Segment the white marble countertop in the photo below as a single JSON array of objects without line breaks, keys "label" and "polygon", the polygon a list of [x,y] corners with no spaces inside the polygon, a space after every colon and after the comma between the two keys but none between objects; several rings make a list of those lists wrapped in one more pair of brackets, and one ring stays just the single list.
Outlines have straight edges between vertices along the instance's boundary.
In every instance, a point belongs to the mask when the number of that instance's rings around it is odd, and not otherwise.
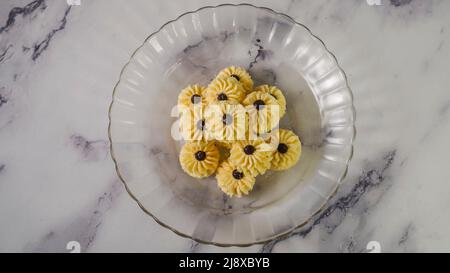
[{"label": "white marble countertop", "polygon": [[[237,251],[254,252],[301,252],[305,251],[334,252],[364,252],[369,241],[378,241],[383,252],[450,251],[450,170],[448,166],[450,123],[450,20],[448,16],[450,1],[388,0],[368,1],[382,5],[370,5],[364,0],[247,1],[258,6],[266,6],[287,14],[306,25],[326,43],[348,75],[357,113],[355,151],[348,175],[343,185],[324,211],[291,236],[267,244],[243,248],[222,248],[200,244],[178,236],[162,227],[140,210],[124,189],[116,174],[109,152],[107,133],[107,112],[113,88],[121,69],[132,53],[150,33],[158,29],[160,25],[186,11],[223,2],[215,1],[80,0],[81,5],[70,6],[63,0],[8,0],[0,2],[0,251],[47,251],[66,252],[67,241],[79,241],[82,251],[205,252]],[[98,57],[108,62],[98,62]]]}]

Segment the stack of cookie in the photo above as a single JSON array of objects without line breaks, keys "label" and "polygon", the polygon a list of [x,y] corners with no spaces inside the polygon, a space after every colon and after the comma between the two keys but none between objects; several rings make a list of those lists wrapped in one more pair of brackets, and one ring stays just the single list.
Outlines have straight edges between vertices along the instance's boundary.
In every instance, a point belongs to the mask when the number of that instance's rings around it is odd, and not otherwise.
[{"label": "stack of cookie", "polygon": [[182,90],[178,98],[178,106],[180,110],[179,130],[185,141],[180,153],[180,163],[183,170],[190,175],[197,178],[204,178],[216,173],[217,184],[222,191],[230,196],[240,197],[248,194],[252,190],[256,180],[256,176],[263,174],[268,170],[282,171],[294,166],[298,162],[301,152],[301,143],[298,137],[292,131],[278,128],[279,122],[286,112],[286,100],[281,90],[275,86],[263,85],[254,88],[252,79],[245,69],[238,67],[231,66],[220,71],[216,78],[206,87],[197,85],[189,86]]}]

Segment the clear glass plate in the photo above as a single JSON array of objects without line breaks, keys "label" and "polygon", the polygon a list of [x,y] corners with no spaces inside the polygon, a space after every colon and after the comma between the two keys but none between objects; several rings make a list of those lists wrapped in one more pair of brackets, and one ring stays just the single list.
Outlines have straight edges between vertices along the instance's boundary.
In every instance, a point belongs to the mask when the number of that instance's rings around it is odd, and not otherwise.
[{"label": "clear glass plate", "polygon": [[[306,222],[319,211],[336,190],[346,173],[349,161],[352,155],[352,143],[355,135],[354,122],[355,114],[351,93],[344,73],[320,39],[315,36],[303,25],[296,22],[288,16],[271,10],[246,4],[206,7],[182,15],[175,20],[166,23],[156,32],[150,35],[134,53],[129,62],[123,69],[114,91],[109,114],[110,121],[109,132],[112,156],[119,176],[131,196],[145,212],[163,226],[179,234],[201,242],[224,246],[262,243],[288,233]],[[301,137],[303,152],[299,163],[291,169],[281,172],[270,172],[258,177],[255,187],[249,196],[241,198],[229,198],[220,191],[213,177],[206,179],[195,179],[184,173],[180,167],[178,159],[180,144],[171,137],[171,128],[176,119],[170,114],[181,89],[190,84],[206,84],[212,80],[218,71],[230,65],[242,66],[248,69],[256,84],[274,84],[284,91],[287,101],[287,111],[279,127],[291,129]]]}]

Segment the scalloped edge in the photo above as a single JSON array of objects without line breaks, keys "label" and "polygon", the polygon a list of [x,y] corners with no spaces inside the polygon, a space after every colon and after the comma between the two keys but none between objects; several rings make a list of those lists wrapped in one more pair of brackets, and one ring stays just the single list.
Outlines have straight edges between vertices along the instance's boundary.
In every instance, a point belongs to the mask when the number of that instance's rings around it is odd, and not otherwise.
[{"label": "scalloped edge", "polygon": [[[150,216],[160,225],[165,228],[182,237],[190,239],[198,243],[223,247],[246,247],[258,244],[263,244],[285,237],[287,237],[297,229],[302,227],[307,224],[310,220],[324,210],[328,201],[334,197],[341,183],[347,175],[349,165],[354,153],[354,148],[353,144],[356,137],[356,129],[355,125],[356,119],[356,110],[354,106],[354,98],[353,93],[348,83],[348,78],[345,72],[340,65],[336,57],[328,48],[322,40],[311,31],[308,27],[303,24],[298,22],[290,16],[267,7],[261,7],[246,3],[239,4],[222,4],[214,6],[205,6],[192,11],[183,13],[174,19],[168,21],[155,31],[150,34],[139,47],[134,50],[126,64],[122,68],[119,74],[119,78],[113,89],[111,100],[108,110],[108,139],[110,143],[110,154],[115,166],[116,173],[124,185],[126,190],[130,196],[146,214]],[[318,40],[334,60],[337,66],[344,76],[345,83],[350,93],[351,105],[350,109],[352,110],[353,114],[353,134],[350,143],[351,151],[344,170],[337,182],[334,190],[324,202],[318,210],[302,223],[297,225],[282,233],[275,234],[269,239],[243,244],[227,244],[205,241],[193,237],[183,233],[169,226],[161,221],[144,207],[136,197],[132,194],[127,185],[119,170],[118,163],[114,155],[111,132],[111,112],[115,99],[116,89],[121,79],[126,67],[128,66],[135,55],[145,44],[148,40],[163,29],[168,25],[178,20],[185,15],[193,14],[205,9],[213,9],[222,7],[225,6],[232,6],[237,7],[242,6],[246,6],[258,9],[262,9],[285,18],[293,23],[306,29],[312,37]]]}]

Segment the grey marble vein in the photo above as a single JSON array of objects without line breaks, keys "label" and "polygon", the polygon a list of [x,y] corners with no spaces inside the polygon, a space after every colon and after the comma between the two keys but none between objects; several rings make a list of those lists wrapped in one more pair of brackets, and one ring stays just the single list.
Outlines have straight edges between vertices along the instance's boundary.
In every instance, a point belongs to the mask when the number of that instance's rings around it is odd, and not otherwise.
[{"label": "grey marble vein", "polygon": [[70,140],[73,146],[79,151],[81,155],[83,160],[93,160],[104,159],[108,153],[109,148],[108,141],[102,140],[88,140],[83,136],[76,134],[70,135]]},{"label": "grey marble vein", "polygon": [[0,94],[0,107],[1,107],[8,102],[8,99],[2,94]]},{"label": "grey marble vein", "polygon": [[14,24],[16,20],[16,18],[20,15],[23,17],[29,16],[31,14],[36,10],[39,8],[43,10],[47,7],[45,1],[46,0],[35,0],[23,7],[15,7],[10,11],[7,19],[5,25],[3,25],[0,29],[0,34],[4,33],[2,32],[7,32]]},{"label": "grey marble vein", "polygon": [[200,46],[204,41],[209,40],[209,38],[207,37],[203,37],[203,39],[197,43],[196,44],[190,45],[183,49],[184,54],[189,54],[189,53],[191,50],[196,48]]},{"label": "grey marble vein", "polygon": [[58,26],[50,31],[51,32],[47,34],[45,39],[33,45],[33,52],[31,56],[33,61],[36,61],[41,55],[48,47],[52,39],[56,33],[64,29],[66,25],[67,21],[68,14],[69,14],[72,7],[70,5],[65,11],[63,18],[60,21]]},{"label": "grey marble vein", "polygon": [[382,167],[377,169],[372,169],[363,172],[363,174],[359,177],[357,182],[353,187],[350,192],[334,201],[309,224],[304,228],[302,228],[286,237],[269,242],[262,247],[261,252],[272,252],[275,245],[282,241],[294,236],[306,237],[315,227],[324,222],[329,217],[339,215],[332,224],[328,223],[326,227],[328,233],[332,233],[340,224],[348,213],[349,209],[353,208],[363,197],[365,193],[376,187],[384,181],[386,176],[386,172],[388,171],[395,159],[396,155],[396,150],[392,150],[386,154],[383,158],[384,163]]},{"label": "grey marble vein", "polygon": [[10,48],[12,48],[12,45],[10,44],[5,48],[7,49],[2,50],[4,51],[0,53],[0,63],[7,59],[7,54]]},{"label": "grey marble vein", "polygon": [[104,191],[97,199],[94,205],[90,208],[82,215],[78,216],[74,216],[73,220],[59,227],[54,228],[45,234],[41,236],[40,240],[35,243],[27,245],[24,251],[29,252],[66,252],[66,244],[70,241],[76,241],[80,244],[82,252],[87,252],[95,241],[97,233],[102,224],[103,219],[105,215],[112,207],[116,201],[117,197],[122,193],[124,188],[119,180],[114,180],[107,190]]},{"label": "grey marble vein", "polygon": [[398,242],[399,247],[400,246],[405,244],[408,240],[410,236],[410,234],[413,229],[413,225],[411,222],[405,229],[403,233]]},{"label": "grey marble vein", "polygon": [[398,7],[406,5],[411,3],[413,1],[411,0],[390,0],[390,4],[396,7]]},{"label": "grey marble vein", "polygon": [[199,247],[200,247],[200,243],[193,241],[191,241],[190,244],[189,251],[190,253],[194,253],[197,252]]},{"label": "grey marble vein", "polygon": [[[270,50],[265,50],[263,46],[259,43],[261,43],[260,39],[257,38],[255,43],[254,44],[255,48],[256,46],[256,53],[253,59],[249,64],[247,67],[247,70],[251,70],[257,63],[260,60],[264,60],[271,55],[271,54]],[[252,54],[250,50],[249,53],[250,56]]]}]

